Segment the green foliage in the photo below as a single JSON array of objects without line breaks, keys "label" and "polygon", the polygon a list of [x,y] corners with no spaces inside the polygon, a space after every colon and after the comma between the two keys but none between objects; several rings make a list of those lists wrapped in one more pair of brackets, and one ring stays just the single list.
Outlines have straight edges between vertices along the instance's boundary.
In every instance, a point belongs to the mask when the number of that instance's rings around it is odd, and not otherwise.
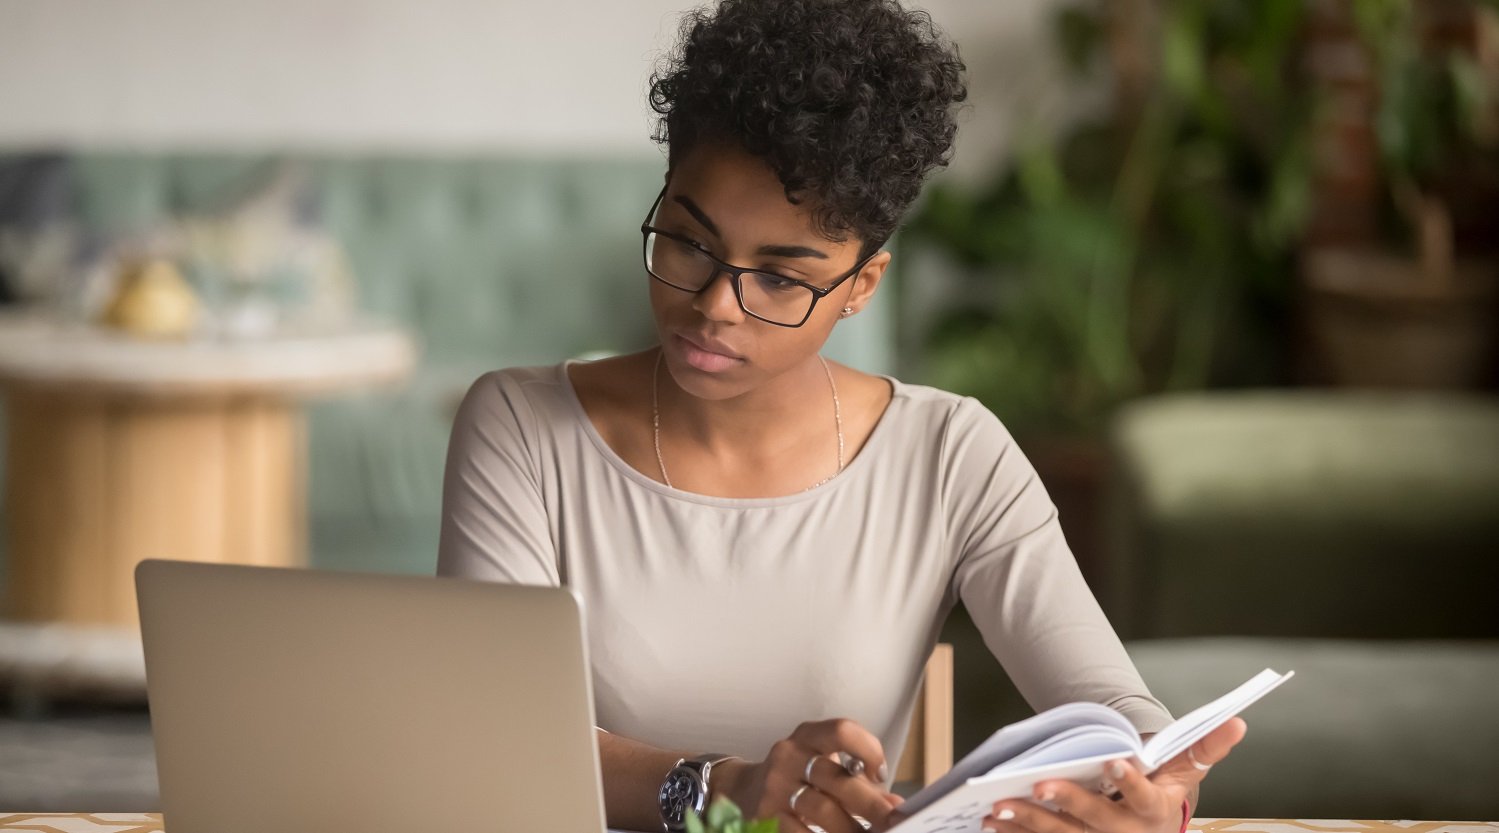
[{"label": "green foliage", "polygon": [[[1097,430],[1117,403],[1148,391],[1271,381],[1278,374],[1280,341],[1291,289],[1292,257],[1309,206],[1311,96],[1290,80],[1305,3],[1295,0],[1165,0],[1156,80],[1132,109],[1099,117],[1062,137],[1025,148],[1002,177],[986,188],[936,186],[908,227],[907,242],[939,249],[968,273],[957,297],[926,339],[929,382],[978,397],[1016,429],[1087,432]],[[1074,7],[1062,17],[1061,40],[1073,67],[1091,65],[1083,49],[1104,50],[1103,26]]]},{"label": "green foliage", "polygon": [[701,819],[695,814],[688,814],[686,821],[688,833],[778,833],[778,822],[774,819],[749,821],[744,818],[741,810],[729,799],[720,797],[708,809],[705,820]]},{"label": "green foliage", "polygon": [[[1499,108],[1499,85],[1486,75],[1473,56],[1457,49],[1441,49],[1422,44],[1415,23],[1415,9],[1410,0],[1366,0],[1353,6],[1362,41],[1368,45],[1381,95],[1374,121],[1384,179],[1396,194],[1403,188],[1426,192],[1438,190],[1442,179],[1458,169],[1473,173],[1476,167],[1487,164],[1492,170],[1499,140],[1491,121]],[[1491,13],[1499,11],[1499,0],[1482,0]]]}]

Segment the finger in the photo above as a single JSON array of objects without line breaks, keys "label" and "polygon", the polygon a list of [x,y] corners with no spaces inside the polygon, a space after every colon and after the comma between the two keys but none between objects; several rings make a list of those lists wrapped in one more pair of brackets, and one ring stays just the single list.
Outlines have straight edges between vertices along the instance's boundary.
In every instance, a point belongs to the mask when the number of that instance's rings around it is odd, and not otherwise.
[{"label": "finger", "polygon": [[1035,833],[1012,821],[1003,821],[991,816],[984,818],[981,825],[984,830],[995,831],[995,833]]},{"label": "finger", "polygon": [[1247,732],[1247,725],[1242,718],[1234,717],[1199,741],[1194,746],[1195,756],[1200,763],[1211,766],[1225,759],[1234,746],[1243,740]]},{"label": "finger", "polygon": [[876,736],[853,720],[839,718],[803,723],[792,733],[791,738],[824,754],[833,755],[843,750],[861,759],[865,765],[865,776],[868,780],[882,784],[887,779],[888,771],[887,763],[881,743]]},{"label": "finger", "polygon": [[1233,747],[1243,739],[1248,727],[1242,719],[1234,717],[1191,746],[1188,750],[1162,766],[1152,778],[1159,776],[1194,785],[1203,780],[1209,767],[1225,759]]},{"label": "finger", "polygon": [[826,794],[816,789],[808,789],[800,795],[792,812],[810,827],[814,825],[827,833],[862,833],[863,827],[855,822],[839,803]]},{"label": "finger", "polygon": [[[1156,817],[1172,808],[1173,797],[1165,793],[1161,786],[1151,781],[1136,767],[1128,761],[1121,760],[1108,763],[1105,767],[1105,774],[1114,784],[1122,797],[1120,803],[1136,814],[1152,817]],[[1174,801],[1179,805],[1179,798]]]},{"label": "finger", "polygon": [[764,816],[789,811],[790,798],[806,783],[803,777],[804,770],[809,760],[818,757],[818,753],[788,738],[776,742],[767,753],[758,814]]},{"label": "finger", "polygon": [[849,776],[840,766],[818,752],[788,737],[773,745],[767,757],[768,768],[763,789],[762,811],[777,812],[788,808],[791,796],[803,785],[814,785],[835,796],[847,816],[856,814],[873,822],[885,823],[889,818],[890,808],[883,789],[865,779]]},{"label": "finger", "polygon": [[832,797],[848,814],[859,816],[873,823],[878,827],[888,826],[893,807],[892,800],[899,801],[898,797],[886,792],[866,779],[849,775],[842,767],[828,758],[818,757],[807,770],[810,774],[809,783],[822,792]]},{"label": "finger", "polygon": [[1134,813],[1107,798],[1070,781],[1047,781],[1036,785],[1034,792],[1036,800],[1053,803],[1068,816],[1075,818],[1094,830],[1120,830]]},{"label": "finger", "polygon": [[782,812],[775,816],[778,826],[779,833],[812,833],[810,829],[804,824],[794,815],[789,812]]},{"label": "finger", "polygon": [[995,803],[994,814],[999,821],[1012,821],[1018,825],[1036,833],[1085,833],[1081,821],[1052,811],[1030,801],[1019,799],[1011,799]]}]

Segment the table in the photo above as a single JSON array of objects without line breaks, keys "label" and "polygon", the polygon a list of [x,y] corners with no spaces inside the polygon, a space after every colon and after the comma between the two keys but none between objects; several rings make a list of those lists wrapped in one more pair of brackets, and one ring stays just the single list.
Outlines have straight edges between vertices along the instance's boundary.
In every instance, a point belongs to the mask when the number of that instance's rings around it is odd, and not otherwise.
[{"label": "table", "polygon": [[0,386],[8,431],[5,475],[10,593],[8,619],[138,629],[133,567],[145,557],[286,566],[305,564],[305,430],[300,398],[398,381],[414,368],[416,349],[410,335],[397,327],[366,323],[245,340],[148,341],[135,339],[90,325],[61,323],[32,313],[0,314]]},{"label": "table", "polygon": [[[1197,818],[1189,826],[1189,830],[1205,833],[1347,833],[1499,833],[1499,822],[1278,819],[1231,819]],[[33,833],[164,833],[160,814],[73,813],[69,814],[10,814],[0,811],[0,831],[29,831]]]}]

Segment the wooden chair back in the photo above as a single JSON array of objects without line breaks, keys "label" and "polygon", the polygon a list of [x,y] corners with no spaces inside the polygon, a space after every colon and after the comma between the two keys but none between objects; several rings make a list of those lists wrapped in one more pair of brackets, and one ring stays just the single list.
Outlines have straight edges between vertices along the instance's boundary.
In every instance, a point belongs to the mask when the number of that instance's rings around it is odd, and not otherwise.
[{"label": "wooden chair back", "polygon": [[953,762],[953,650],[951,644],[939,643],[928,660],[912,714],[912,721],[903,753],[895,769],[895,780],[925,786],[950,770]]}]

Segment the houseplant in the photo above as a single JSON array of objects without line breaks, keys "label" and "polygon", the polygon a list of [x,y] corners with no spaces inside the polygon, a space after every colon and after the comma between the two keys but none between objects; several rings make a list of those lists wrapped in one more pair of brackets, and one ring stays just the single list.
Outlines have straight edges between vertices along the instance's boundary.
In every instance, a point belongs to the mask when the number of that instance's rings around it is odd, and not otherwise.
[{"label": "houseplant", "polygon": [[1293,257],[1307,199],[1309,97],[1291,82],[1302,0],[1169,0],[1146,6],[1160,16],[1154,27],[1131,27],[1141,59],[1122,62],[1150,67],[1143,79],[1119,69],[1121,6],[1071,7],[1059,17],[1059,39],[1085,83],[1112,72],[1114,108],[1058,136],[1033,142],[986,188],[936,185],[908,227],[905,244],[938,251],[958,275],[956,290],[925,337],[925,376],[935,384],[979,397],[1020,434],[1096,436],[1117,403],[1151,391],[1273,381],[1282,376],[1286,346],[1281,336],[1291,294]]},{"label": "houseplant", "polygon": [[1310,94],[1293,81],[1305,5],[1301,0],[1137,0],[1069,7],[1058,17],[1057,42],[1083,84],[1109,84],[1111,107],[1063,132],[1031,141],[992,183],[976,188],[949,182],[933,187],[901,240],[918,257],[934,252],[953,284],[932,324],[920,334],[923,380],[982,400],[1018,436],[1068,523],[1068,539],[1086,576],[1098,575],[1103,542],[1096,522],[1108,464],[1102,433],[1116,405],[1150,392],[1278,382],[1286,377],[1290,344],[1284,335],[1294,288],[1294,257],[1308,203]]},{"label": "houseplant", "polygon": [[[1499,199],[1499,66],[1482,62],[1483,47],[1433,36],[1432,5],[1402,0],[1364,0],[1351,6],[1362,50],[1371,68],[1377,96],[1369,124],[1379,152],[1371,157],[1383,196],[1386,227],[1379,239],[1308,250],[1303,264],[1307,293],[1307,323],[1321,378],[1336,384],[1387,387],[1463,388],[1480,386],[1493,378],[1499,329],[1499,252],[1483,250],[1481,235],[1457,236],[1456,229],[1473,216],[1494,213]],[[1474,16],[1499,12],[1499,1],[1446,4]]]},{"label": "houseplant", "polygon": [[728,798],[719,798],[709,808],[703,819],[690,812],[685,819],[688,833],[778,833],[779,825],[775,819],[769,819],[749,821],[744,818],[741,810]]}]

